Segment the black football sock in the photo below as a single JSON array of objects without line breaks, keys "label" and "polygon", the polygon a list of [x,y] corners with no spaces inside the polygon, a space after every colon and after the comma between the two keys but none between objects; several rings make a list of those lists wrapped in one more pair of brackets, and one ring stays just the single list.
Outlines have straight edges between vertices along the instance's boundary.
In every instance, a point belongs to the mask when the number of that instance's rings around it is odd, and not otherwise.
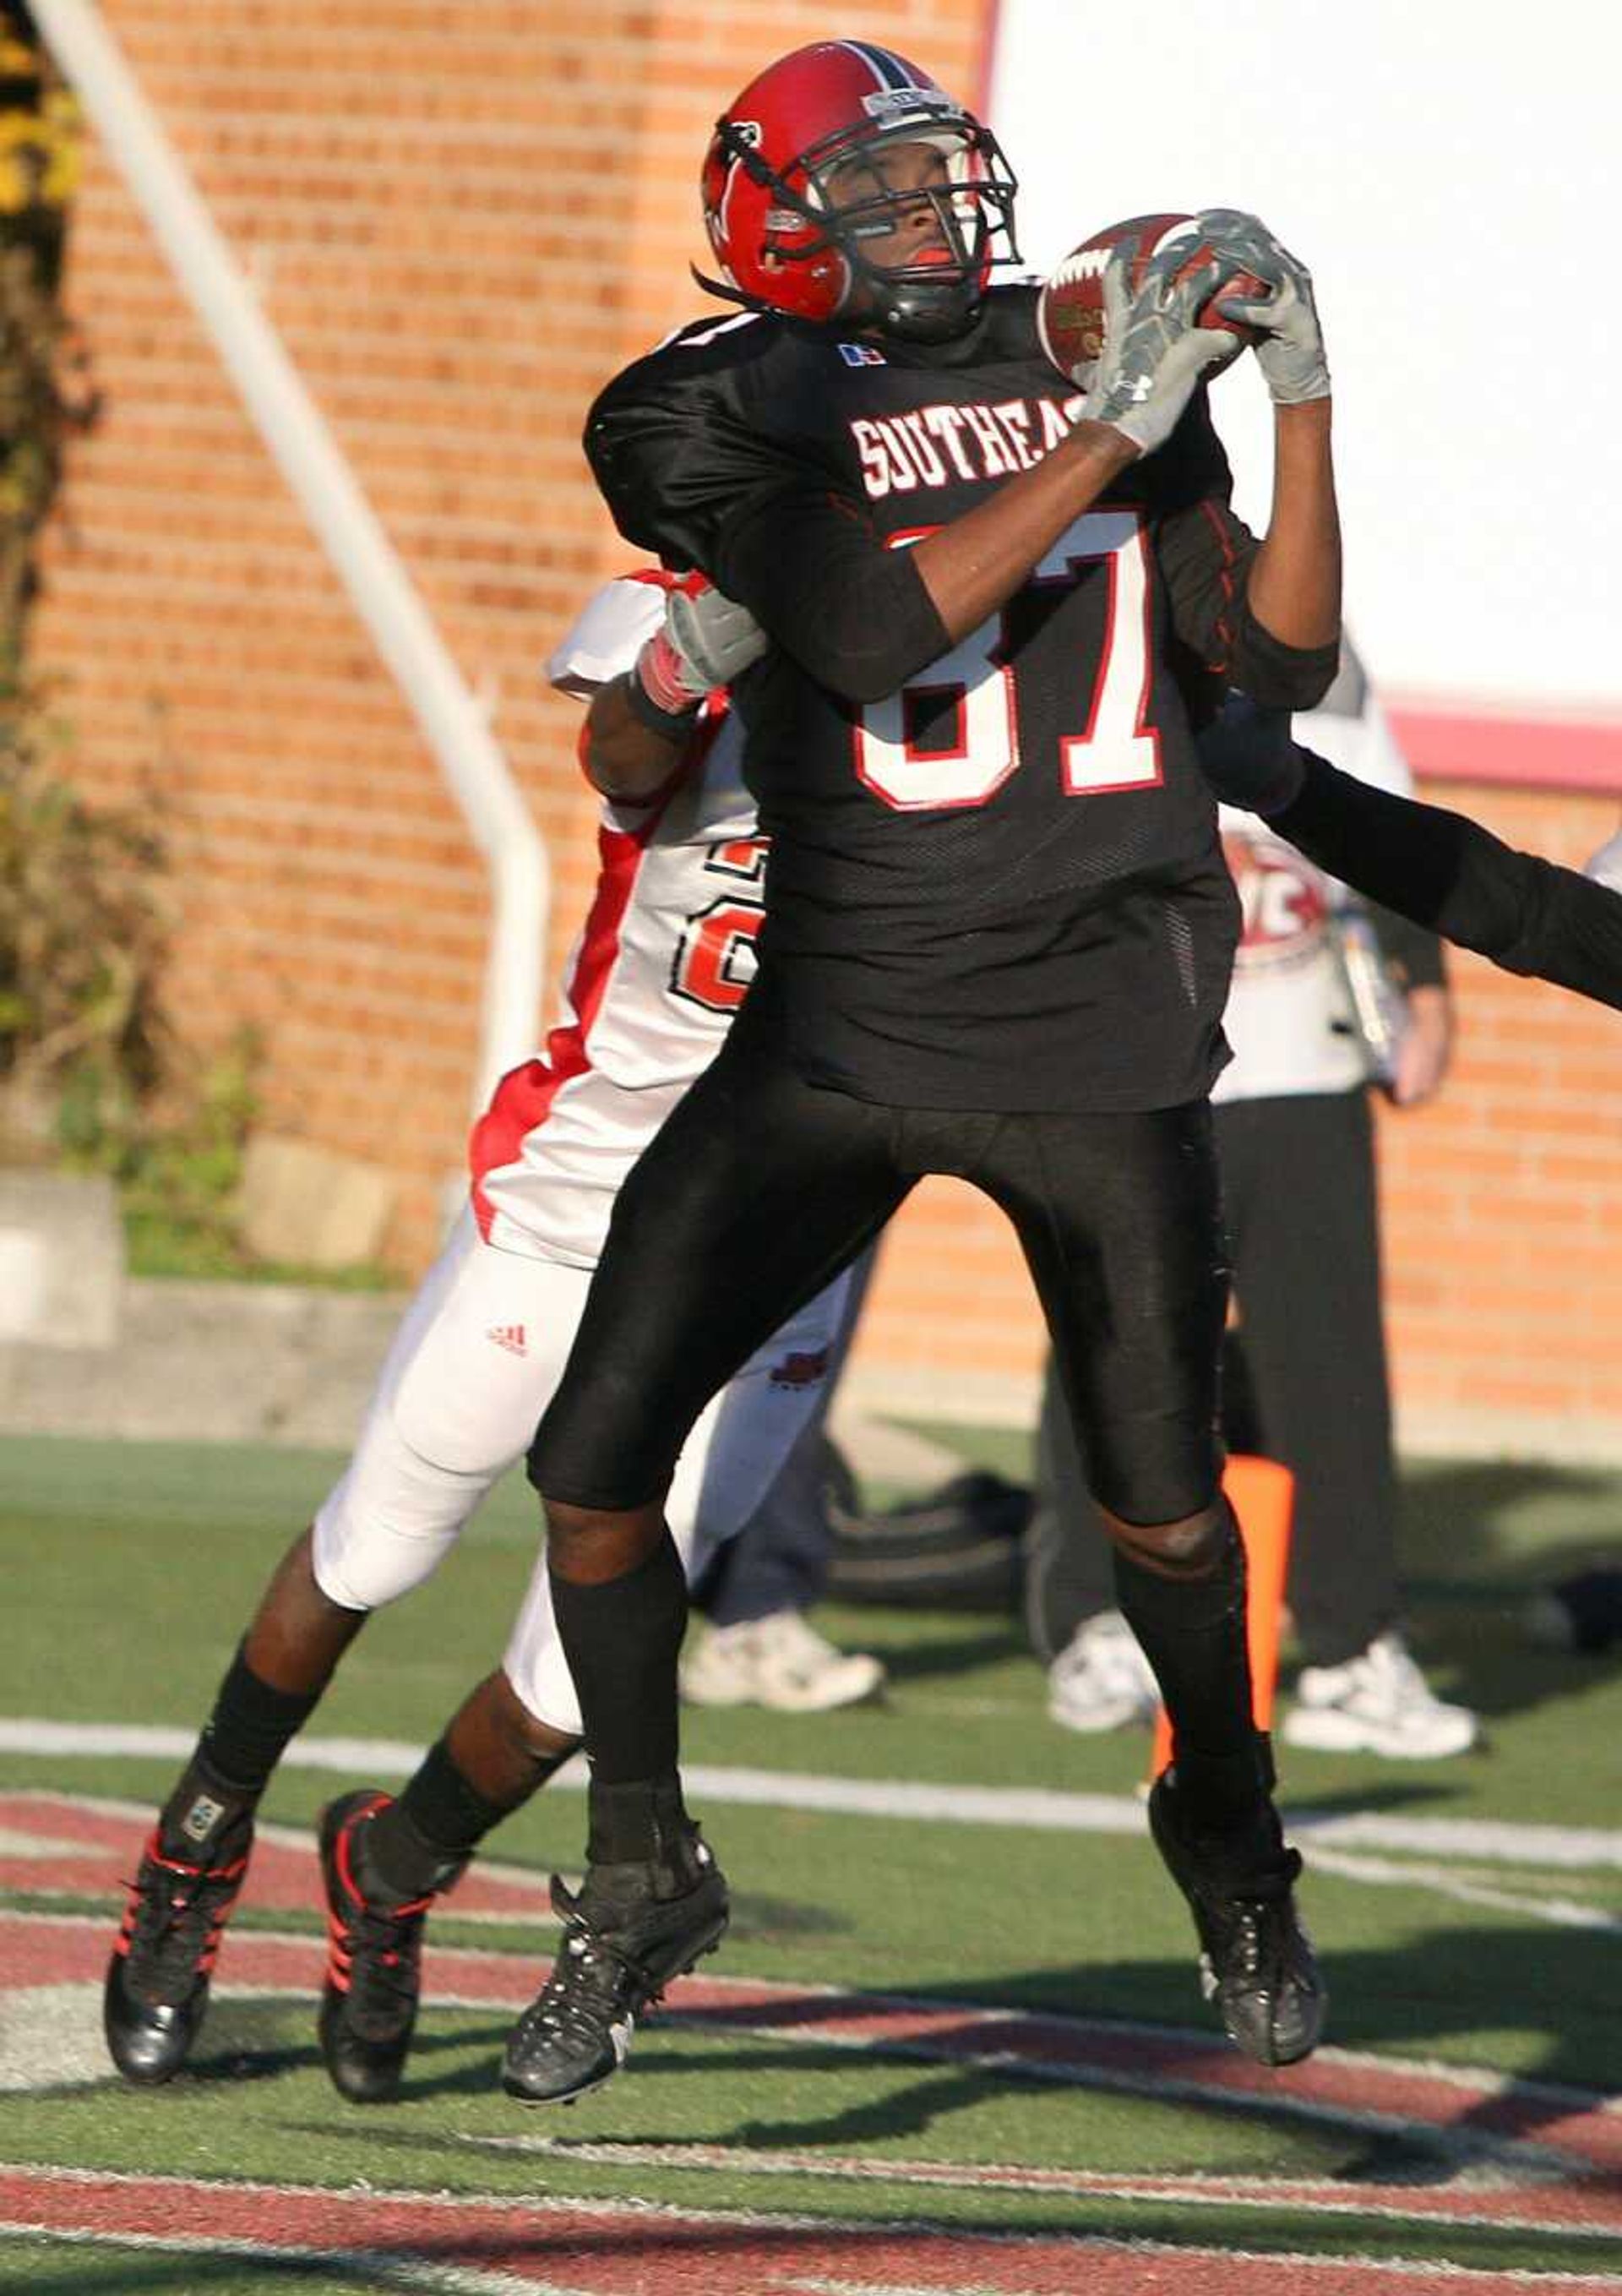
[{"label": "black football sock", "polygon": [[[455,1764],[443,1737],[431,1747],[399,1798],[366,1824],[357,1838],[364,1882],[380,1884],[379,1892],[404,1903],[449,1886],[486,1835],[552,1773],[543,1770],[514,1800],[496,1802],[482,1795]],[[566,1751],[551,1767],[555,1768],[569,1757]]]},{"label": "black football sock", "polygon": [[592,1768],[590,1855],[594,1863],[659,1859],[680,1808],[676,1666],[687,1615],[687,1585],[674,1543],[666,1530],[650,1554],[627,1575],[596,1585],[580,1585],[552,1574],[551,1584],[559,1634],[581,1705],[585,1740]]},{"label": "black football sock", "polygon": [[650,1780],[676,1774],[678,1748],[676,1667],[687,1615],[687,1590],[679,1556],[667,1529],[644,1560],[621,1577],[596,1584],[580,1584],[550,1574],[558,1632],[581,1705],[584,1735],[594,1777],[607,1783]]},{"label": "black football sock", "polygon": [[1118,1603],[1139,1640],[1160,1688],[1172,1725],[1177,1779],[1192,1811],[1217,1826],[1241,1822],[1255,1812],[1272,1784],[1266,1739],[1255,1729],[1246,1629],[1244,1551],[1230,1513],[1225,1538],[1208,1570],[1167,1576],[1116,1547],[1114,1563]]},{"label": "black football sock", "polygon": [[593,1778],[589,1796],[588,1863],[594,1866],[639,1862],[673,1870],[684,1882],[692,1879],[692,1861],[687,1853],[695,1831],[684,1806],[680,1781],[674,1773],[656,1780],[607,1783]]},{"label": "black football sock", "polygon": [[165,1804],[159,1825],[164,1841],[177,1849],[189,1843],[194,1850],[208,1844],[225,1821],[252,1810],[285,1750],[316,1706],[320,1693],[288,1693],[266,1683],[247,1665],[240,1645],[217,1690],[213,1708],[188,1767]]}]

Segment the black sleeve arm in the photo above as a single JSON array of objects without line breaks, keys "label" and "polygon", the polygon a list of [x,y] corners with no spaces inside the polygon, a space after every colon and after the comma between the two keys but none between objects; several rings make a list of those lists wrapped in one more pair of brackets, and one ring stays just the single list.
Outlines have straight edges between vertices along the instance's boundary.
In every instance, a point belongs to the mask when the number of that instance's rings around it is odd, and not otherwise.
[{"label": "black sleeve arm", "polygon": [[1260,544],[1231,508],[1232,476],[1225,452],[1211,422],[1207,394],[1200,390],[1166,445],[1144,465],[1144,480],[1157,512],[1152,535],[1176,642],[1199,669],[1221,687],[1238,687],[1265,707],[1305,710],[1321,699],[1335,675],[1338,648],[1296,649],[1283,644],[1257,621],[1249,603],[1248,578]]},{"label": "black sleeve arm", "polygon": [[722,529],[711,573],[717,587],[749,609],[776,642],[823,685],[845,699],[864,703],[888,697],[950,648],[952,640],[907,550],[887,548],[860,506],[835,490],[809,488],[751,501]]},{"label": "black sleeve arm", "polygon": [[1156,529],[1157,556],[1166,582],[1174,627],[1180,641],[1205,669],[1226,685],[1239,688],[1266,707],[1303,711],[1319,701],[1335,676],[1339,648],[1334,644],[1306,650],[1287,645],[1257,620],[1249,602],[1248,579],[1259,543],[1224,500],[1208,496],[1159,520]]},{"label": "black sleeve arm", "polygon": [[1273,826],[1317,864],[1376,901],[1514,973],[1543,979],[1622,1011],[1622,896],[1560,865],[1511,849],[1462,815],[1389,794],[1357,782],[1312,752],[1302,750],[1307,767],[1302,789],[1290,805],[1268,816]]},{"label": "black sleeve arm", "polygon": [[1445,946],[1435,933],[1377,902],[1368,902],[1369,915],[1383,959],[1399,976],[1405,989],[1447,987],[1447,978]]}]

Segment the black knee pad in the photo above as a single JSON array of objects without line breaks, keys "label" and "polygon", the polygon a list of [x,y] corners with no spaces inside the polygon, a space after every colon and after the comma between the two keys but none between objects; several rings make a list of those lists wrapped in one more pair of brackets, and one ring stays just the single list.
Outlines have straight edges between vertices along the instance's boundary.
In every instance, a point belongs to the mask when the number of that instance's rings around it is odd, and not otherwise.
[{"label": "black knee pad", "polygon": [[1225,1502],[1213,1521],[1207,1546],[1196,1562],[1170,1565],[1154,1548],[1118,1539],[1115,1550],[1115,1579],[1119,1604],[1129,1619],[1151,1631],[1201,1630],[1243,1609],[1246,1588],[1245,1550]]},{"label": "black knee pad", "polygon": [[1242,1551],[1233,1511],[1221,1493],[1215,1501],[1184,1516],[1150,1522],[1110,1517],[1110,1534],[1118,1550],[1145,1569],[1172,1578],[1203,1578],[1219,1569],[1230,1543]]}]

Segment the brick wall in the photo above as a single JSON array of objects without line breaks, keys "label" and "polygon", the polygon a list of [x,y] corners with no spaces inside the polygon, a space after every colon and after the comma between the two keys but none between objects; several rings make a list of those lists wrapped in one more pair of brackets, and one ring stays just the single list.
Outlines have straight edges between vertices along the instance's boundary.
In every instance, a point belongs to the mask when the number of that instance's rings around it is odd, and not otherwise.
[{"label": "brick wall", "polygon": [[[827,27],[822,7],[744,4],[563,10],[521,0],[111,0],[102,12],[242,260],[472,685],[491,699],[496,728],[554,855],[560,955],[589,882],[591,813],[572,764],[577,710],[542,692],[537,668],[582,596],[627,556],[597,504],[577,443],[586,400],[620,364],[707,305],[686,275],[701,249],[695,184],[709,122],[748,71]],[[402,1193],[389,1251],[410,1268],[431,1248],[441,1177],[460,1165],[472,1083],[487,906],[483,873],[430,758],[117,176],[94,148],[74,225],[70,294],[90,334],[108,412],[76,458],[50,548],[35,655],[64,678],[85,784],[111,796],[155,781],[173,817],[180,872],[174,1000],[186,1031],[205,1044],[247,1018],[264,1030],[266,1121],[397,1170]],[[881,0],[864,24],[962,85],[977,78],[979,0]]]},{"label": "brick wall", "polygon": [[[573,711],[541,692],[536,667],[580,596],[626,558],[594,500],[577,447],[585,401],[618,365],[702,306],[684,268],[701,251],[692,182],[708,125],[722,100],[774,53],[828,30],[825,8],[757,1],[569,12],[499,0],[107,0],[102,11],[240,255],[497,731],[554,854],[560,938],[578,915],[590,867],[590,813],[572,771]],[[172,815],[179,858],[175,996],[183,1026],[205,1045],[246,1017],[264,1029],[267,1120],[394,1170],[401,1186],[390,1253],[409,1269],[431,1248],[439,1178],[459,1163],[471,1082],[487,914],[483,874],[436,770],[115,175],[94,151],[75,224],[70,291],[94,345],[107,418],[78,452],[51,545],[35,653],[65,679],[85,784],[109,795],[153,784]],[[1419,1432],[1622,1443],[1622,1267],[1613,1164],[1619,1103],[1614,1021],[1463,963],[1460,1070],[1441,1107],[1386,1127],[1394,1323],[1404,1412]],[[945,1183],[922,1190],[894,1235],[857,1363],[863,1385],[922,1398],[932,1367],[968,1409],[1022,1406],[1038,1347],[1021,1273],[989,1208]],[[861,23],[964,89],[978,85],[986,0],[871,0]],[[1461,791],[1495,826],[1577,858],[1613,825],[1602,802]]]}]

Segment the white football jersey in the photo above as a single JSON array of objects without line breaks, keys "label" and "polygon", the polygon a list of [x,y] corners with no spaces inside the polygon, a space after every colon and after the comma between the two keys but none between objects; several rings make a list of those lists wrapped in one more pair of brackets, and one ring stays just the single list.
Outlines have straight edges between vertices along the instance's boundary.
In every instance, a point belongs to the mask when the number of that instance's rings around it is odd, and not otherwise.
[{"label": "white football jersey", "polygon": [[[1224,849],[1241,898],[1242,928],[1224,1028],[1234,1056],[1211,1095],[1223,1101],[1350,1090],[1365,1082],[1364,1062],[1328,919],[1345,890],[1255,816],[1223,806],[1218,816]],[[1319,709],[1298,715],[1294,724],[1299,741],[1356,779],[1398,795],[1412,795],[1413,775],[1356,656],[1348,647],[1342,676]]]},{"label": "white football jersey", "polygon": [[[494,1247],[592,1267],[600,1257],[616,1194],[629,1169],[686,1089],[714,1057],[754,975],[754,943],[762,924],[765,849],[741,774],[742,742],[739,724],[716,705],[694,734],[676,784],[651,806],[602,805],[599,876],[589,912],[566,965],[560,1017],[541,1053],[501,1078],[471,1139],[472,1201],[481,1233]],[[595,595],[549,663],[549,676],[563,690],[584,694],[629,667],[662,616],[664,586],[656,577],[618,578]]]}]

